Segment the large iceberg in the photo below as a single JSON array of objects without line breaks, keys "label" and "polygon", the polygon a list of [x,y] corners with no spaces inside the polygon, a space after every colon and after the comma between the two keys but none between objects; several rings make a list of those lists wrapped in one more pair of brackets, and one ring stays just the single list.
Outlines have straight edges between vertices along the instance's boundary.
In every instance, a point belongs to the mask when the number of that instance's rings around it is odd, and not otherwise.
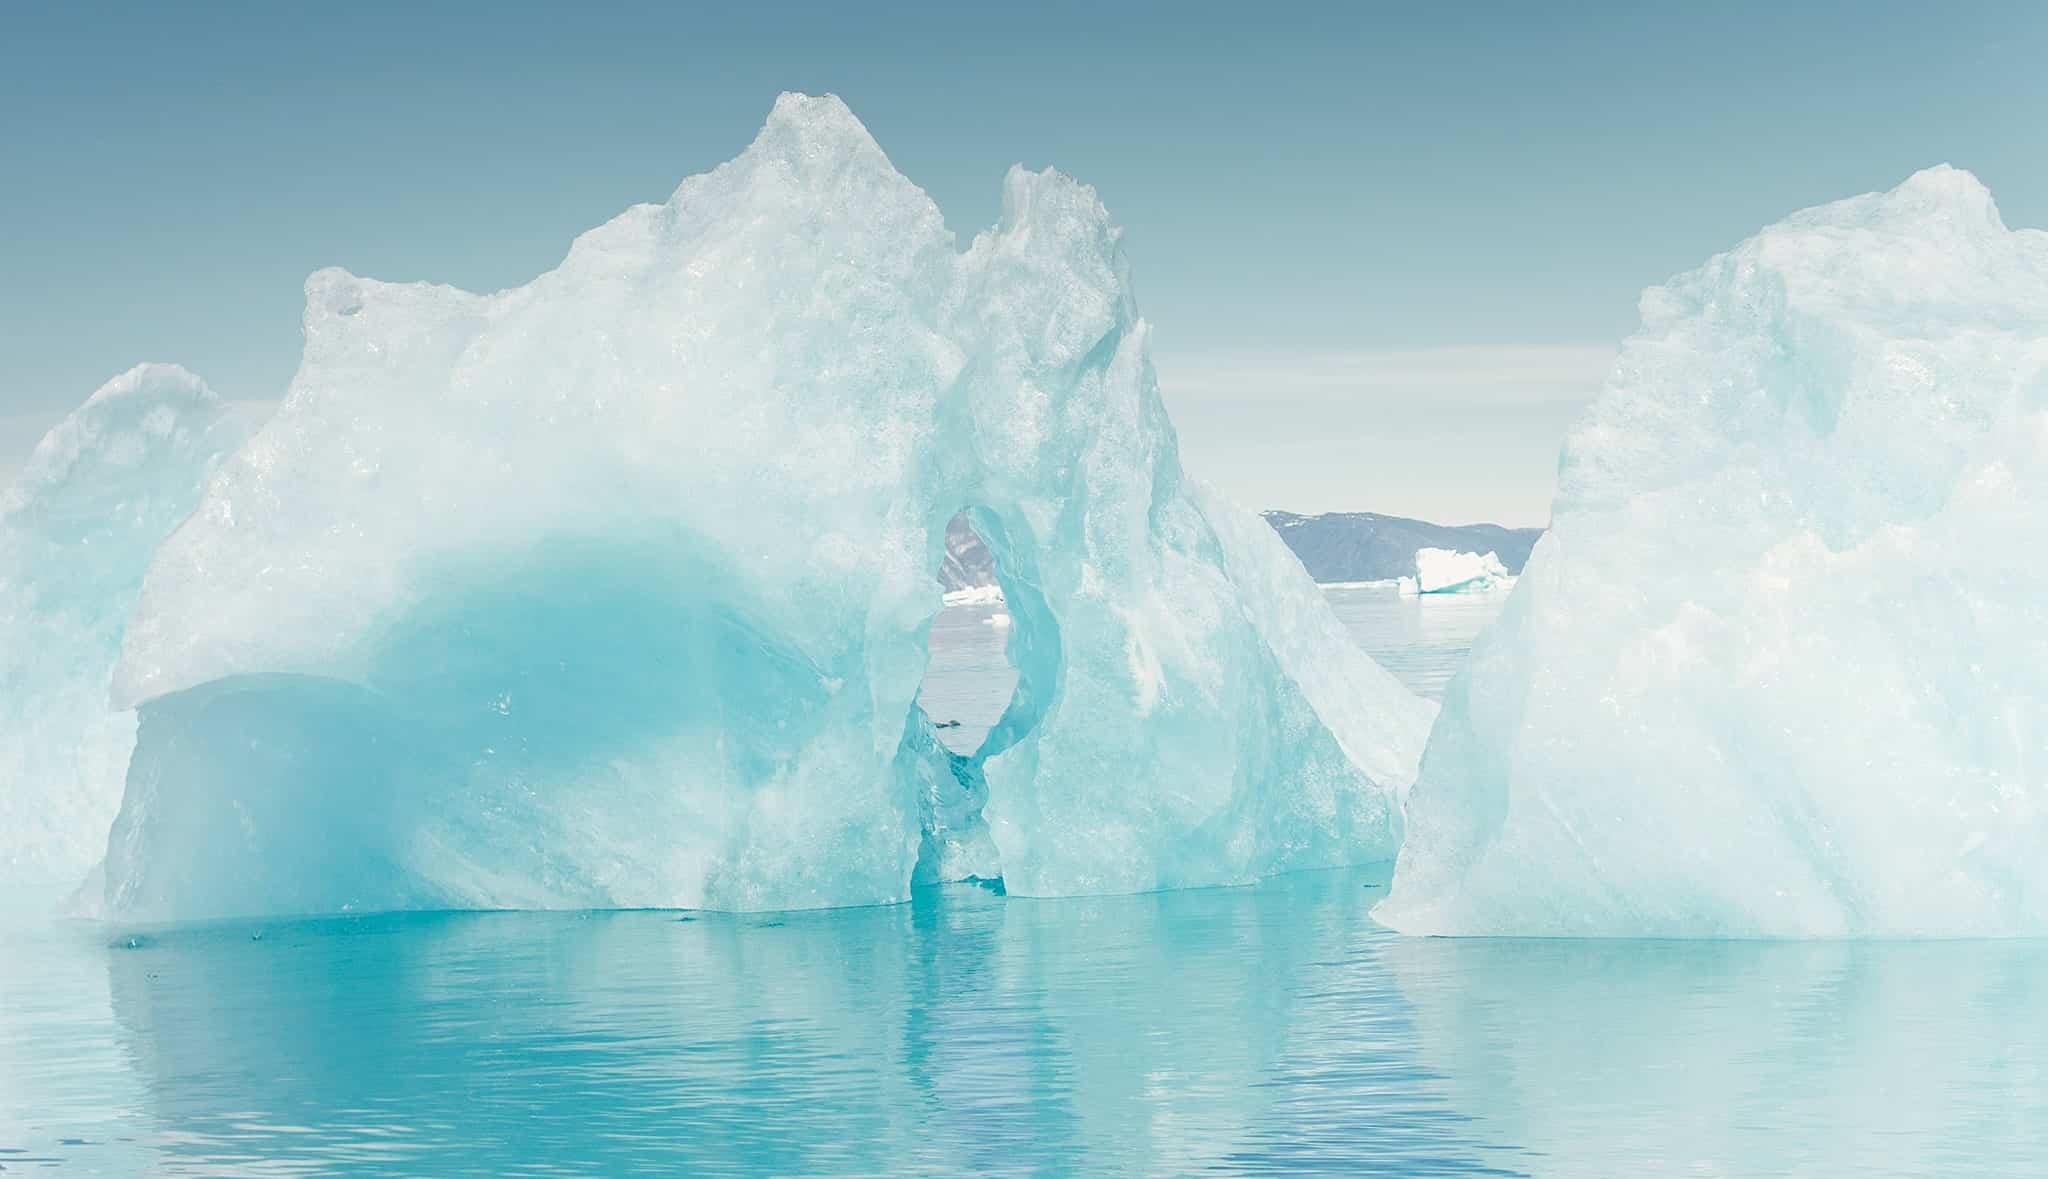
[{"label": "large iceberg", "polygon": [[[898,901],[916,880],[1000,876],[1009,892],[1042,895],[1241,882],[1282,870],[1391,858],[1401,835],[1400,801],[1434,711],[1352,646],[1298,563],[1259,520],[1197,489],[1183,474],[1113,230],[1093,191],[1055,173],[1010,172],[1000,223],[960,252],[931,200],[901,175],[837,99],[783,96],[755,143],[733,161],[580,237],[556,271],[495,295],[320,271],[307,282],[304,361],[276,417],[230,463],[151,569],[114,678],[116,704],[140,709],[140,736],[107,855],[109,911],[149,917],[436,906],[692,906],[757,909]],[[972,756],[945,751],[916,705],[948,522],[963,508],[994,557],[1020,683],[1007,713]]]},{"label": "large iceberg", "polygon": [[1642,298],[1642,330],[1627,343],[1604,393],[1565,446],[1554,518],[1502,615],[1448,695],[1418,779],[1394,886],[1376,914],[1394,928],[1415,933],[1726,936],[2048,934],[2048,564],[2048,233],[2005,228],[1987,191],[1968,173],[1937,167],[1894,189],[1802,212]]},{"label": "large iceberg", "polygon": [[13,486],[0,494],[0,908],[42,907],[75,888],[106,850],[106,833],[119,805],[136,726],[134,713],[111,711],[107,696],[124,624],[137,598],[152,552],[195,507],[214,463],[246,435],[238,414],[189,372],[171,365],[141,365],[108,382],[43,438]]}]

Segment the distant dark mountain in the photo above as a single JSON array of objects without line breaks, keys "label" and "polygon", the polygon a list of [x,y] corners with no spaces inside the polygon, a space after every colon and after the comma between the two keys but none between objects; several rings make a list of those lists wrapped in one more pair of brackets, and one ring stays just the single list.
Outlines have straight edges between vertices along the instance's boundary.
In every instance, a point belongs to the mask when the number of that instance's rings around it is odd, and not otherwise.
[{"label": "distant dark mountain", "polygon": [[938,578],[946,591],[994,584],[992,556],[969,526],[965,513],[960,513],[950,521],[945,535],[946,553]]},{"label": "distant dark mountain", "polygon": [[[1511,573],[1519,574],[1543,529],[1480,524],[1451,526],[1371,513],[1331,513],[1309,517],[1279,510],[1262,514],[1302,562],[1313,579],[1319,583],[1376,581],[1416,575],[1415,553],[1424,547],[1479,553],[1494,552]],[[992,560],[962,515],[949,523],[940,580],[947,591],[994,584]]]},{"label": "distant dark mountain", "polygon": [[1292,549],[1315,581],[1323,583],[1381,580],[1415,574],[1415,552],[1426,547],[1477,553],[1494,552],[1510,573],[1519,575],[1542,528],[1507,528],[1493,524],[1447,525],[1370,513],[1331,513],[1309,517],[1281,511],[1268,511],[1263,516]]}]

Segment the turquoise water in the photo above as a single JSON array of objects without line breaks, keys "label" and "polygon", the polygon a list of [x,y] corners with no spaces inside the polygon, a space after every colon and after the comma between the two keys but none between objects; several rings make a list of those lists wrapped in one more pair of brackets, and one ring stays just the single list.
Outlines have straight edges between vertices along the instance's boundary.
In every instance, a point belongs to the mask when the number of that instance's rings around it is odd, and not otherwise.
[{"label": "turquoise water", "polygon": [[[67,922],[0,932],[0,1167],[7,1173],[236,1176],[387,1175],[2026,1175],[2048,1174],[2048,943],[1687,943],[1404,940],[1369,920],[1386,878],[1384,868],[1293,876],[1251,888],[1061,901],[1010,900],[971,886],[931,890],[907,906],[758,916],[637,912],[389,915],[141,930]],[[1358,597],[1338,603],[1348,623],[1419,688],[1446,677],[1483,608]],[[964,668],[1001,644],[975,621],[934,656]]]}]

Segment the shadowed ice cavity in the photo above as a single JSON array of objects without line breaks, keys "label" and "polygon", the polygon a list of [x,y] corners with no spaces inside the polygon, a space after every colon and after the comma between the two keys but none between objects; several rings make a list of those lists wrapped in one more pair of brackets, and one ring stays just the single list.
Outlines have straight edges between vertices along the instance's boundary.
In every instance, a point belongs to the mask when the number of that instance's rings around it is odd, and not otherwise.
[{"label": "shadowed ice cavity", "polygon": [[[706,570],[660,549],[566,541],[539,545],[522,563],[442,570],[431,594],[368,650],[356,681],[304,675],[240,675],[162,697],[145,705],[127,805],[110,841],[110,905],[116,912],[235,912],[252,896],[279,913],[404,908],[606,906],[632,887],[619,878],[665,878],[655,896],[746,888],[747,860],[729,854],[736,841],[767,845],[811,831],[843,854],[901,855],[889,827],[858,806],[834,816],[812,811],[775,832],[734,831],[735,797],[778,772],[789,748],[822,740],[836,672],[769,638],[740,602],[721,601]],[[779,864],[792,899],[828,904],[838,865],[824,855]],[[572,788],[592,805],[565,809],[544,794]],[[849,799],[850,786],[837,796],[883,811],[890,800],[880,790]],[[678,762],[693,767],[692,789],[678,789],[669,773]]]}]

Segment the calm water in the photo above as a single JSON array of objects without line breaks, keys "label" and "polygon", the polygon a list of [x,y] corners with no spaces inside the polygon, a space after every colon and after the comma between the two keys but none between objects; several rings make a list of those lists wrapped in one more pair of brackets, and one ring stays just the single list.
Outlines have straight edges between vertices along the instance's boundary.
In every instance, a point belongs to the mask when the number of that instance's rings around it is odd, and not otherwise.
[{"label": "calm water", "polygon": [[931,656],[920,700],[935,723],[956,726],[940,729],[940,738],[957,752],[973,752],[1002,713],[1014,690],[1018,675],[1003,653],[1009,629],[992,623],[1009,618],[1002,605],[949,607],[933,623],[930,638]]},{"label": "calm water", "polygon": [[1507,600],[1504,592],[1403,597],[1388,587],[1327,588],[1326,595],[1336,613],[1363,647],[1414,691],[1431,699],[1440,699],[1480,632],[1494,620]]},{"label": "calm water", "polygon": [[[1052,902],[1008,899],[971,887],[934,890],[901,907],[745,917],[664,913],[407,915],[139,930],[73,923],[0,933],[0,1166],[6,1173],[204,1175],[1704,1175],[2041,1175],[2048,1172],[2048,943],[1599,943],[1401,939],[1371,923],[1384,871],[1301,874],[1253,888]],[[1418,689],[1436,691],[1490,610],[1467,601],[1412,603],[1364,589],[1339,593],[1346,621]],[[954,618],[936,629],[935,680],[1001,649],[996,628]]]}]

